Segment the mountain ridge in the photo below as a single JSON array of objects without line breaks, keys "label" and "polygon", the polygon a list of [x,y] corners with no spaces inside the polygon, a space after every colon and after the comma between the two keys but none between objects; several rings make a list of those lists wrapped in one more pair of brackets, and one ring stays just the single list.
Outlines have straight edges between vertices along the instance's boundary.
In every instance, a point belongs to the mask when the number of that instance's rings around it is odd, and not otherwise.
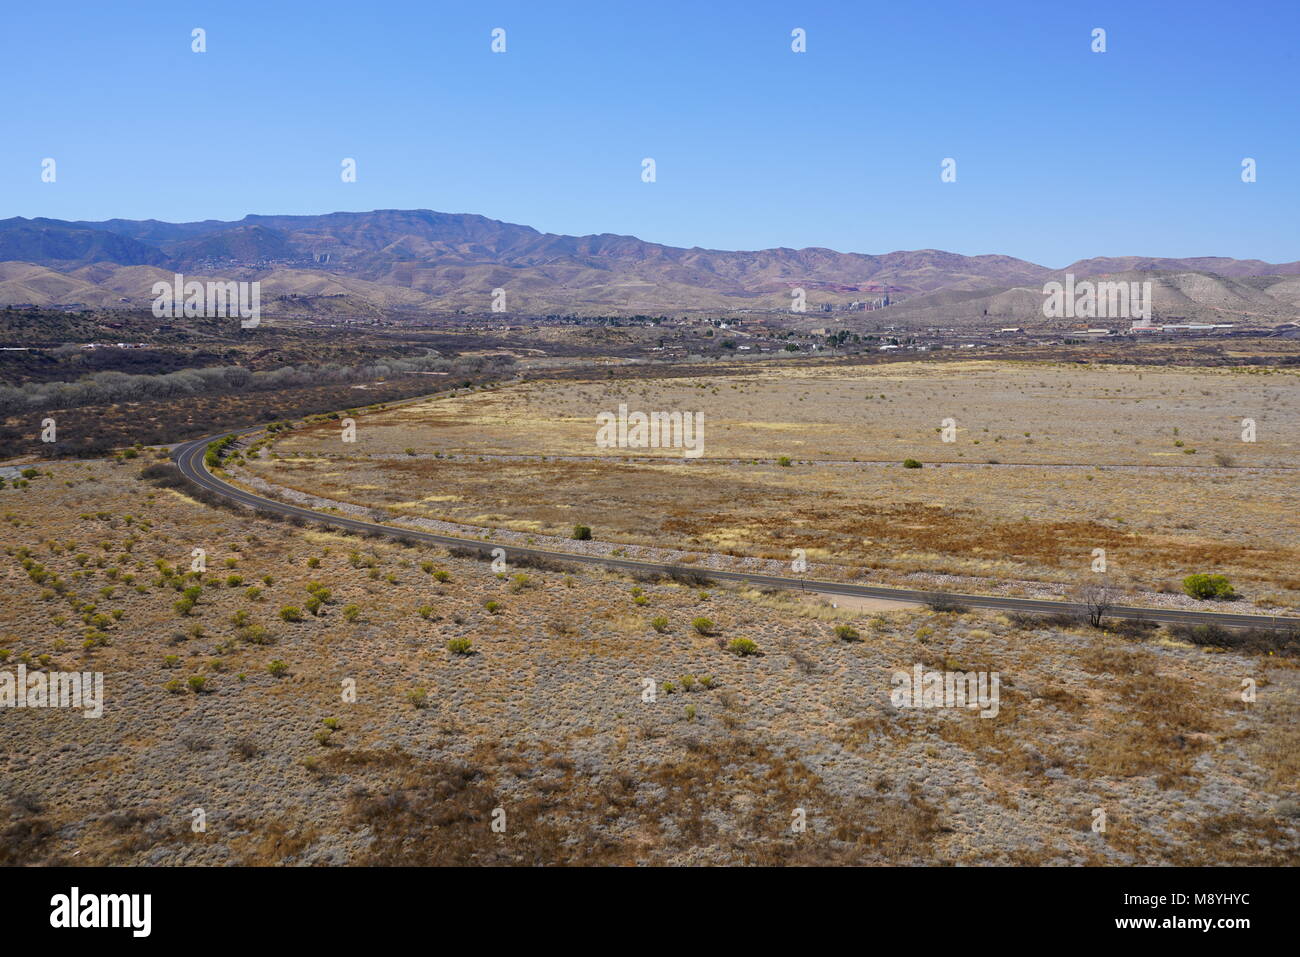
[{"label": "mountain ridge", "polygon": [[[349,307],[427,312],[487,312],[494,289],[505,288],[510,312],[727,310],[788,308],[794,290],[803,287],[810,303],[842,307],[852,302],[921,299],[943,292],[966,301],[977,294],[1031,287],[1070,272],[1079,277],[1123,273],[1191,272],[1223,279],[1300,275],[1300,262],[1278,264],[1221,257],[1093,257],[1056,269],[997,253],[969,256],[931,248],[874,254],[842,252],[823,247],[730,250],[668,246],[613,232],[572,237],[481,216],[428,210],[382,210],[285,215],[250,214],[237,221],[207,220],[185,223],[144,220],[66,221],[42,218],[0,221],[0,292],[0,304],[132,306],[148,293],[138,288],[139,271],[119,277],[103,266],[141,267],[260,281],[298,309],[328,296],[330,312]],[[64,279],[13,268],[31,265]]]}]

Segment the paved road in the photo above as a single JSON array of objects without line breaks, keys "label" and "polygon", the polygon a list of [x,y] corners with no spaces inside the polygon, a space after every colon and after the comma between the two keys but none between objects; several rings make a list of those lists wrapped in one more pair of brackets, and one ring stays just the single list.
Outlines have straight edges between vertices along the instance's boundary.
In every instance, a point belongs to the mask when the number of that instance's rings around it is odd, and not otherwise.
[{"label": "paved road", "polygon": [[[940,595],[964,606],[1043,614],[1082,613],[1083,607],[1064,602],[1010,597],[932,592],[731,571],[667,565],[629,559],[510,546],[383,525],[316,511],[268,499],[233,486],[212,475],[203,463],[207,445],[229,432],[177,445],[171,455],[183,474],[193,482],[235,502],[290,517],[294,516],[360,532],[376,532],[393,538],[407,538],[438,545],[467,548],[484,553],[504,546],[508,555],[521,555],[635,571],[705,574],[710,579],[823,594],[885,599],[908,602],[929,602]],[[1281,627],[1300,628],[1300,617],[1282,617],[1125,606],[1116,606],[1107,611],[1107,617],[1168,623],[1213,624],[1228,627]],[[247,429],[235,434],[243,435],[259,429]]]}]

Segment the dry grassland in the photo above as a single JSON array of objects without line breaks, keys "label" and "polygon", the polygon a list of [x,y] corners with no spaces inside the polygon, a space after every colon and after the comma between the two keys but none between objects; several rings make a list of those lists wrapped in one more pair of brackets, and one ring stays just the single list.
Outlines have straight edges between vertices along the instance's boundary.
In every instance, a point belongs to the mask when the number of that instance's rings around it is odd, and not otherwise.
[{"label": "dry grassland", "polygon": [[[989,615],[831,612],[779,594],[750,594],[598,573],[513,568],[500,578],[476,560],[218,511],[137,479],[135,465],[55,464],[25,489],[0,489],[0,669],[102,671],[107,689],[103,718],[47,709],[0,709],[0,863],[228,864],[463,863],[1293,863],[1297,860],[1296,737],[1300,675],[1289,658],[1206,651],[1153,635],[1137,640]],[[1002,703],[996,719],[952,710],[897,710],[889,702],[891,673],[914,665],[999,671]],[[742,658],[725,649],[733,638],[752,638],[761,654]],[[187,579],[193,548],[206,548],[207,574]],[[1259,683],[1257,703],[1240,702],[1242,679]],[[862,640],[840,640],[834,623],[852,622]],[[192,609],[175,604],[193,583],[201,584]],[[450,638],[470,638],[473,654],[452,654]],[[1106,809],[1107,831],[1093,832],[1094,808]],[[797,808],[807,813],[807,831],[791,832]],[[491,831],[495,809],[505,812],[506,832]],[[196,807],[206,812],[206,831],[192,830]],[[301,622],[282,619],[284,606],[302,608]],[[644,701],[645,679],[655,681],[656,700]]]},{"label": "dry grassland", "polygon": [[[1155,368],[973,361],[962,363],[763,369],[733,377],[537,383],[446,398],[360,418],[355,445],[340,442],[338,422],[320,423],[277,440],[273,456],[251,462],[254,473],[272,483],[327,498],[382,507],[394,513],[564,538],[575,523],[590,524],[599,540],[787,560],[794,548],[805,549],[813,565],[879,583],[915,584],[916,577],[974,590],[1064,585],[1088,577],[1094,548],[1106,549],[1109,575],[1138,601],[1180,601],[1178,582],[1191,572],[1225,573],[1253,608],[1300,611],[1300,394],[1297,373],[1251,369]],[[704,457],[686,461],[679,450],[597,449],[595,416],[624,402],[631,410],[704,412]],[[945,443],[939,430],[947,417],[956,420],[956,442]],[[1245,418],[1255,420],[1256,442],[1240,440]],[[906,457],[925,463],[922,469],[901,469]]]}]

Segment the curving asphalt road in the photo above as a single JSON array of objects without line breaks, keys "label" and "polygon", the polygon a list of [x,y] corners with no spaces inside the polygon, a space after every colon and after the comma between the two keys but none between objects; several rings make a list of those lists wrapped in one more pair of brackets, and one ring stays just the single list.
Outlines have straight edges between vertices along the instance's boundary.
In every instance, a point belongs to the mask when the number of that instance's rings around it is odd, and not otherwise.
[{"label": "curving asphalt road", "polygon": [[[176,446],[171,456],[184,476],[196,484],[237,503],[290,517],[294,516],[359,532],[375,532],[394,538],[406,538],[437,545],[469,548],[486,554],[496,547],[513,554],[641,572],[702,574],[711,579],[816,593],[923,603],[942,597],[964,606],[1043,614],[1083,613],[1082,606],[1064,602],[1024,598],[932,592],[740,572],[660,564],[629,559],[510,546],[377,524],[312,510],[264,498],[224,482],[209,472],[203,460],[209,443],[230,434],[244,435],[261,430],[253,428],[190,441]],[[1106,614],[1110,618],[1185,624],[1212,624],[1227,627],[1300,628],[1300,618],[1123,606],[1114,606]]]}]

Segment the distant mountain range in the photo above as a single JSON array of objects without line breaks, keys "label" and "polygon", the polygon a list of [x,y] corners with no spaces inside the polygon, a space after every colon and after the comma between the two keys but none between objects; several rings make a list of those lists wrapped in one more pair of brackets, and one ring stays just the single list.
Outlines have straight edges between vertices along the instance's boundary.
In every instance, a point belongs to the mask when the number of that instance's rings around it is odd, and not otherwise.
[{"label": "distant mountain range", "polygon": [[490,314],[493,289],[505,289],[508,314],[787,310],[794,287],[805,289],[810,310],[888,297],[896,304],[884,312],[864,314],[877,321],[892,316],[930,322],[997,318],[1041,321],[1042,283],[1070,272],[1080,278],[1124,273],[1157,282],[1156,311],[1191,318],[1243,315],[1265,321],[1293,319],[1300,313],[1300,277],[1300,265],[1210,257],[1183,259],[1129,257],[1085,259],[1058,270],[1003,255],[965,256],[933,249],[866,255],[819,248],[730,251],[672,247],[614,234],[564,236],[472,215],[418,210],[381,210],[313,216],[248,216],[237,222],[164,223],[158,220],[86,222],[15,218],[0,221],[0,305],[142,307],[152,302],[151,285],[179,271],[193,278],[258,279],[266,314]]}]

